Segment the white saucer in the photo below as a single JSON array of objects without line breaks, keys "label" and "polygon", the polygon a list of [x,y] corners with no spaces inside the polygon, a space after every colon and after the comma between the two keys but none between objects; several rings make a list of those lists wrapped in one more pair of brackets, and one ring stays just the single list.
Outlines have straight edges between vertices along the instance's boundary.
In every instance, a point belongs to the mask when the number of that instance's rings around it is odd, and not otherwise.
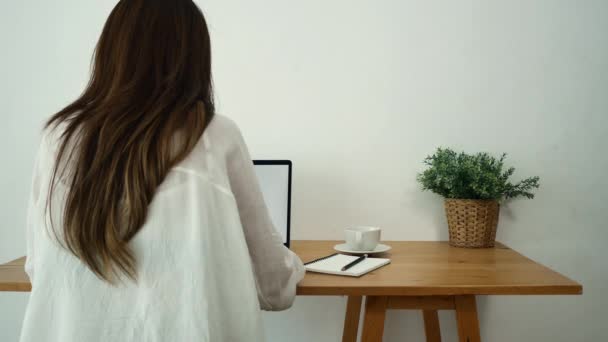
[{"label": "white saucer", "polygon": [[350,249],[346,243],[342,243],[344,244],[339,244],[334,246],[334,249],[339,252],[347,253],[352,254],[373,254],[382,253],[390,250],[391,248],[390,246],[382,244],[378,244],[374,250],[363,251],[359,250],[354,250]]}]

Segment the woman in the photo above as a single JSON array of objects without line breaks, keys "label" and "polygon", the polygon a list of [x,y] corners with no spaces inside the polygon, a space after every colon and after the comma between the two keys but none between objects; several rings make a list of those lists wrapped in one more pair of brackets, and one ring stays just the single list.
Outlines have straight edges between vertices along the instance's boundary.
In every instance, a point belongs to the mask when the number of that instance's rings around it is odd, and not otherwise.
[{"label": "woman", "polygon": [[304,270],[300,259],[283,246],[281,237],[275,231],[262,198],[249,154],[238,128],[229,119],[215,114],[213,102],[209,35],[203,15],[191,0],[121,0],[112,12],[104,28],[96,49],[91,80],[82,96],[50,119],[44,131],[36,163],[28,215],[28,244],[26,270],[32,282],[32,291],[24,321],[21,342],[240,341],[259,341],[264,340],[260,310],[282,310],[292,306],[297,282],[303,277]]}]

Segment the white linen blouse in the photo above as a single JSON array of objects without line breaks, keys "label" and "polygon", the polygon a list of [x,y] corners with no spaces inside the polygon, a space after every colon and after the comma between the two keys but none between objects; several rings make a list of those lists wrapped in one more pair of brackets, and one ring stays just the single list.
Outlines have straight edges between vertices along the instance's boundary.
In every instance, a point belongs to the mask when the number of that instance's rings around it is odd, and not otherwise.
[{"label": "white linen blouse", "polygon": [[137,283],[127,280],[115,287],[99,279],[79,259],[59,246],[49,233],[48,218],[52,214],[55,226],[61,223],[62,199],[67,189],[59,182],[52,199],[52,210],[45,215],[45,206],[49,188],[49,182],[57,151],[60,128],[44,131],[36,161],[28,210],[26,271],[32,281],[32,289],[23,323],[20,342],[141,342],[264,341],[261,310],[284,310],[291,306],[295,297],[296,285],[303,277],[305,271],[300,259],[283,245],[281,236],[274,227],[263,199],[248,150],[238,127],[228,118],[216,114],[190,155],[170,171],[151,202],[146,222],[129,244],[137,260]]}]

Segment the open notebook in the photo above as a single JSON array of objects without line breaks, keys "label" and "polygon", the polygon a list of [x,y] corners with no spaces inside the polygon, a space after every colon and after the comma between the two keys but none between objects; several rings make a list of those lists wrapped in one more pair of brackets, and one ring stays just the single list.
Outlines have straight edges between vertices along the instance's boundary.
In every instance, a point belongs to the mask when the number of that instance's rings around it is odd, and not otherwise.
[{"label": "open notebook", "polygon": [[369,257],[345,271],[341,271],[341,268],[358,258],[358,256],[354,256],[341,254],[335,254],[335,255],[312,262],[305,265],[307,271],[339,275],[358,277],[390,263],[390,259],[382,258],[371,258]]}]

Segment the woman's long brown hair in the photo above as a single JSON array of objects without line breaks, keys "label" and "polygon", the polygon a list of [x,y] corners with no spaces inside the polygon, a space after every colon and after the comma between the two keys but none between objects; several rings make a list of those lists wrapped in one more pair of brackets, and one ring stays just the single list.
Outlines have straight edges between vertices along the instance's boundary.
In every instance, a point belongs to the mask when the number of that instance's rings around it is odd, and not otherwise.
[{"label": "woman's long brown hair", "polygon": [[[185,158],[197,143],[214,114],[209,33],[202,13],[191,0],[121,0],[112,11],[104,27],[95,51],[89,84],[79,98],[55,115],[47,122],[47,126],[62,127],[60,143],[47,200],[49,208],[58,180],[65,179],[68,186],[62,216],[62,245],[85,263],[100,278],[112,284],[120,273],[137,280],[135,257],[127,244],[145,223],[149,205],[157,188],[173,166]],[[56,237],[59,231],[52,227]]]}]

